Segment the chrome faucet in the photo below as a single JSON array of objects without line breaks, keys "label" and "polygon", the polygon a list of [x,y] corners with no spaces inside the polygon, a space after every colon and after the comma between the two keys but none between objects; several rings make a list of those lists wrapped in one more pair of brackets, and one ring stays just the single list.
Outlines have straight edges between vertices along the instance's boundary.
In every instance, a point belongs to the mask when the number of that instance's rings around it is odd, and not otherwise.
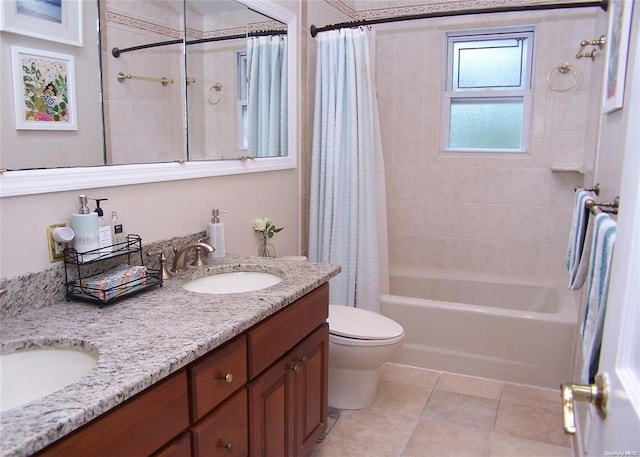
[{"label": "chrome faucet", "polygon": [[198,248],[203,249],[209,253],[216,251],[214,247],[208,244],[201,241],[195,242],[190,242],[184,245],[180,250],[174,249],[175,253],[171,270],[173,272],[186,269],[186,260],[187,254],[189,250]]}]

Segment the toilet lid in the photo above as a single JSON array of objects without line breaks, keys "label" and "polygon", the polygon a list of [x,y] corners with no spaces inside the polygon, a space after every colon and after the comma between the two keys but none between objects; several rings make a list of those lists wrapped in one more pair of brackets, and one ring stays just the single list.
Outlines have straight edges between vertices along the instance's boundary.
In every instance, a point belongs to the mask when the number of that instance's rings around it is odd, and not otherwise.
[{"label": "toilet lid", "polygon": [[390,319],[379,314],[363,309],[337,305],[329,305],[329,321],[330,333],[336,335],[351,338],[372,340],[397,338],[404,333],[402,326]]}]

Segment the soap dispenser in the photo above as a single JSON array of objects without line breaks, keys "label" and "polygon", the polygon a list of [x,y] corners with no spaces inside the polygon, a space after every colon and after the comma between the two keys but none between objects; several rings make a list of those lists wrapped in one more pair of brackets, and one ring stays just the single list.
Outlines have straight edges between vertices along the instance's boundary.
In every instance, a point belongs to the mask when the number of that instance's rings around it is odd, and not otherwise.
[{"label": "soap dispenser", "polygon": [[[90,211],[87,201],[88,197],[85,195],[78,195],[80,206],[78,213],[71,214],[71,225],[75,234],[74,241],[74,247],[77,252],[81,254],[91,251],[96,250],[100,248],[99,237],[99,227],[98,214]],[[89,254],[82,255],[81,260],[86,261],[92,260],[99,256],[99,252],[93,252]]]},{"label": "soap dispenser", "polygon": [[112,247],[113,243],[112,234],[111,221],[104,217],[104,211],[100,206],[100,202],[109,199],[103,198],[92,198],[96,203],[96,208],[94,211],[98,216],[98,221],[99,245],[101,254],[107,254],[112,252]]},{"label": "soap dispenser", "polygon": [[215,259],[224,258],[226,254],[225,239],[225,228],[224,223],[220,221],[220,213],[228,213],[229,211],[213,209],[211,222],[207,224],[208,243],[215,248],[214,252],[209,254],[209,256]]}]

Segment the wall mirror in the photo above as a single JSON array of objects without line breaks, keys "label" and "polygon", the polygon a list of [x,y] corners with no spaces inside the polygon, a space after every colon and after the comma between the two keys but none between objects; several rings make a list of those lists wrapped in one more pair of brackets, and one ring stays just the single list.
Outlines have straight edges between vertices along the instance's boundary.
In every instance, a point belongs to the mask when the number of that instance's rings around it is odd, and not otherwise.
[{"label": "wall mirror", "polygon": [[[56,191],[295,168],[297,161],[297,18],[294,12],[266,0],[207,0],[123,2],[119,0],[99,0],[102,49],[101,76],[103,81],[105,166],[90,166],[9,171],[1,175],[0,197]],[[127,49],[154,43],[168,43],[137,50]],[[120,48],[119,57],[113,57],[112,48]],[[254,71],[257,75],[256,83],[249,82]],[[266,69],[261,77],[258,68]]]}]

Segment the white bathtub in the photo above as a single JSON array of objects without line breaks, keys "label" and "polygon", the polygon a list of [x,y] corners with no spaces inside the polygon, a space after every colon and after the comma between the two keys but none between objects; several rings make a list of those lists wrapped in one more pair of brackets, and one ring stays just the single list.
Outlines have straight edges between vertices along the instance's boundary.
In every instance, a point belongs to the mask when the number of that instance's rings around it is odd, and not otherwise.
[{"label": "white bathtub", "polygon": [[441,371],[477,376],[504,381],[557,389],[561,383],[570,379],[572,355],[576,330],[577,314],[573,294],[565,286],[531,282],[517,282],[505,279],[471,276],[466,278],[454,277],[451,272],[432,270],[417,270],[413,267],[393,266],[390,272],[390,295],[381,295],[381,313],[404,326],[406,337],[403,347],[394,362]]}]

